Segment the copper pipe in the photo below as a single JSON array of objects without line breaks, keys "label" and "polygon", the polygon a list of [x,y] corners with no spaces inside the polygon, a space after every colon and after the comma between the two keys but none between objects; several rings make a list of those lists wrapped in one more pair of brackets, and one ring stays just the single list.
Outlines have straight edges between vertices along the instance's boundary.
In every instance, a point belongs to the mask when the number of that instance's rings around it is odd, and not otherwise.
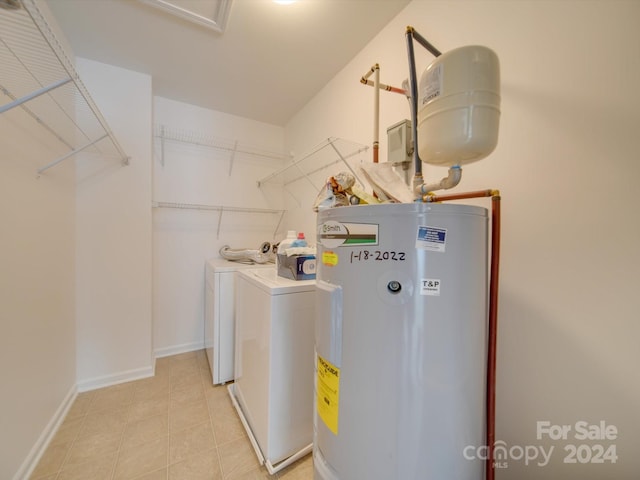
[{"label": "copper pipe", "polygon": [[423,201],[429,203],[473,198],[488,197],[499,196],[499,191],[495,190],[488,189],[486,190],[474,191],[470,192],[456,193],[444,195],[439,195],[427,194],[423,196]]},{"label": "copper pipe", "polygon": [[[374,93],[374,121],[373,144],[373,163],[379,163],[379,91],[382,90],[390,91],[395,93],[408,94],[405,90],[380,83],[380,66],[376,62],[366,74],[361,77],[360,82],[366,85],[373,86],[375,90]],[[373,81],[368,78],[372,75],[374,75],[374,79]]]},{"label": "copper pipe", "polygon": [[436,195],[428,194],[423,197],[424,202],[438,202],[443,201],[487,197],[491,197],[492,204],[491,215],[491,221],[490,272],[487,353],[487,376],[485,405],[486,423],[486,434],[485,443],[488,450],[488,454],[485,464],[485,480],[495,480],[494,459],[495,427],[496,393],[495,394],[496,379],[497,353],[497,324],[499,277],[501,214],[500,209],[501,198],[499,190],[484,190],[445,195]]},{"label": "copper pipe", "polygon": [[[402,88],[396,87],[382,83],[379,83],[379,89],[408,96],[408,92]],[[367,77],[363,76],[360,81],[362,84],[374,87],[374,82],[371,80],[367,80]]]},{"label": "copper pipe", "polygon": [[488,337],[487,368],[486,417],[487,426],[486,443],[488,450],[488,458],[485,465],[485,480],[493,480],[495,475],[494,464],[495,420],[496,405],[495,400],[496,370],[497,360],[496,356],[497,348],[497,323],[498,301],[499,270],[500,252],[500,227],[501,221],[500,209],[501,197],[497,194],[492,196],[491,255],[489,297],[489,314]]}]

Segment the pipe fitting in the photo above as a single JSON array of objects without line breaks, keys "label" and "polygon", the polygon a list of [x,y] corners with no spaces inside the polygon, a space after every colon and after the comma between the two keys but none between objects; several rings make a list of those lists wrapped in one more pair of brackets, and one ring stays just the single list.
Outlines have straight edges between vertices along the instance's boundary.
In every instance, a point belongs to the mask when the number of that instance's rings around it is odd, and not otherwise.
[{"label": "pipe fitting", "polygon": [[462,171],[460,166],[453,166],[449,168],[448,175],[436,183],[430,184],[422,184],[415,187],[414,185],[414,192],[417,196],[421,196],[437,190],[449,189],[458,185],[461,179]]}]

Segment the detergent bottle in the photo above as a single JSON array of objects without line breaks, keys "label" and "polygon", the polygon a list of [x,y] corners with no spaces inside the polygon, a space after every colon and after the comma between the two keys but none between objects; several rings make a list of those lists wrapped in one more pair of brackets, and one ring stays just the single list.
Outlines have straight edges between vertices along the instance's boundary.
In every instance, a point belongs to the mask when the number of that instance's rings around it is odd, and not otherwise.
[{"label": "detergent bottle", "polygon": [[297,239],[292,242],[291,246],[294,247],[304,247],[308,246],[305,236],[303,232],[299,232],[297,236]]}]

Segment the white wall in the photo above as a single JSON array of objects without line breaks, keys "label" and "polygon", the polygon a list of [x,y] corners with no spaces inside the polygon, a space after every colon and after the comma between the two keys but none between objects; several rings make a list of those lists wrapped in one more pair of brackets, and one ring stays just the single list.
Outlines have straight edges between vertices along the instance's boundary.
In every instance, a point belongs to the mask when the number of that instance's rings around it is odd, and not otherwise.
[{"label": "white wall", "polygon": [[152,312],[151,303],[152,281],[151,173],[152,143],[151,136],[152,100],[150,76],[84,59],[77,59],[77,70],[125,151],[131,157],[129,166],[123,167],[117,158],[101,159],[91,154],[79,155],[76,218],[77,374],[79,389],[89,389],[153,374],[152,341]]},{"label": "white wall", "polygon": [[[72,161],[61,164],[40,176],[36,175],[36,171],[65,153],[67,149],[20,108],[15,108],[0,115],[0,386],[0,479],[18,478],[26,474],[75,395],[75,357],[76,353],[74,291],[75,168]],[[12,100],[0,93],[0,105]]]},{"label": "white wall", "polygon": [[[264,241],[272,241],[280,216],[276,214],[224,213],[219,224],[219,212],[204,210],[155,208],[153,216],[153,262],[154,276],[153,315],[154,319],[153,340],[155,355],[162,356],[202,348],[204,344],[204,265],[208,258],[219,257],[219,248],[226,244],[234,248],[257,248]],[[184,204],[267,209],[282,209],[282,196],[280,191],[271,187],[258,188],[255,182],[280,167],[282,161],[238,152],[233,157],[229,150],[199,146],[193,143],[164,140],[164,160],[160,140],[156,137],[154,163],[154,201]],[[154,121],[157,126],[164,125],[168,133],[179,134],[184,138],[203,137],[222,146],[238,141],[239,148],[257,147],[261,150],[282,152],[284,128],[158,97],[154,98]]]},{"label": "white wall", "polygon": [[[325,136],[335,135],[370,144],[373,89],[360,85],[358,80],[375,61],[381,63],[381,82],[398,85],[408,76],[404,36],[406,25],[411,25],[443,51],[467,44],[483,44],[497,51],[502,71],[502,110],[499,146],[489,158],[465,168],[459,191],[499,187],[503,196],[503,242],[499,320],[497,415],[497,438],[512,446],[556,446],[549,465],[541,467],[510,459],[507,468],[497,471],[497,479],[632,479],[640,469],[640,417],[637,413],[640,395],[637,367],[640,363],[638,310],[640,217],[637,213],[634,183],[640,172],[637,161],[640,61],[638,53],[640,2],[596,2],[474,1],[443,2],[415,0],[304,108],[286,126],[287,145],[294,150],[312,145]],[[616,464],[563,464],[567,445],[585,443],[572,437],[554,442],[536,439],[536,421],[573,425],[579,421],[612,423],[620,431],[616,440],[587,443],[616,444],[618,459]],[[383,93],[381,129],[409,116],[406,99]],[[313,196],[310,191],[302,208],[291,202],[293,225],[312,232],[315,220],[309,209]],[[417,45],[420,72],[432,57]],[[446,173],[442,169],[425,168],[428,179],[438,179]]]},{"label": "white wall", "polygon": [[33,141],[38,126],[18,108],[0,116],[0,218],[3,222],[0,231],[0,324],[0,381],[2,388],[0,401],[0,478],[11,479],[34,446],[42,440],[41,436],[56,413],[75,392],[74,258],[74,199],[75,191],[73,162],[37,178],[35,171],[61,154],[55,145]]}]

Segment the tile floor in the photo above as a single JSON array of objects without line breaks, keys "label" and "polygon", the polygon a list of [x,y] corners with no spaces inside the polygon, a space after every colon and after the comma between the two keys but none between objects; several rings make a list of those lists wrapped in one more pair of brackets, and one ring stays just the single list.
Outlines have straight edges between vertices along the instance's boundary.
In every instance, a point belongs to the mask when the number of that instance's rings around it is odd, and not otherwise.
[{"label": "tile floor", "polygon": [[210,373],[204,350],[157,359],[155,377],[79,394],[58,431],[31,476],[32,480],[223,480],[251,480],[268,479],[305,480],[313,478],[313,468],[310,454],[272,477],[260,465],[228,396],[226,386],[212,386]]}]

